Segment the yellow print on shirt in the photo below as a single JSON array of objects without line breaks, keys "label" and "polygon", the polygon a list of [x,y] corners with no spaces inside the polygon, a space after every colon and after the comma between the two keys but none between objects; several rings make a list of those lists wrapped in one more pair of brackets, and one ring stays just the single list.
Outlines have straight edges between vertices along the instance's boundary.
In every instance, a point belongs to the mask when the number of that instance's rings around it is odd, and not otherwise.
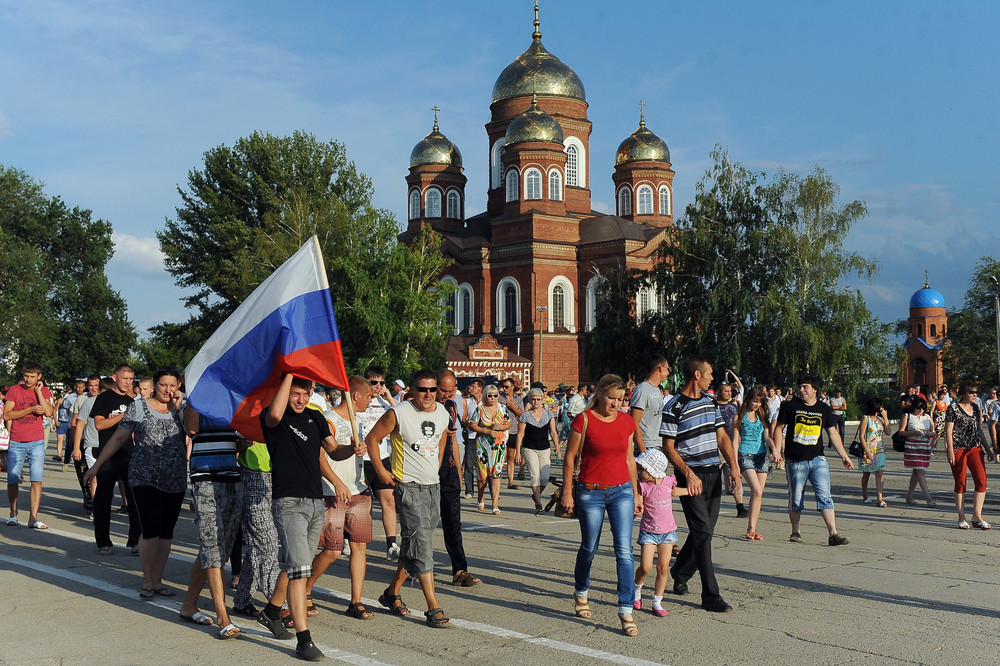
[{"label": "yellow print on shirt", "polygon": [[805,446],[816,446],[822,433],[822,416],[798,414],[795,417],[793,437],[793,442]]}]

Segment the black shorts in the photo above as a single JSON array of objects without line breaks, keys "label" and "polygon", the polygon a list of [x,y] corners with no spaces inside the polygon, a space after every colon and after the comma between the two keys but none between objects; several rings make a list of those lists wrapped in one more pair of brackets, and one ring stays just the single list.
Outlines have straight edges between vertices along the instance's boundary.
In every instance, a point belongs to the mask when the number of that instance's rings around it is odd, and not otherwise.
[{"label": "black shorts", "polygon": [[[366,460],[363,464],[363,469],[366,483],[372,491],[376,492],[382,490],[393,490],[393,486],[384,484],[379,478],[372,463]],[[388,457],[382,460],[383,465],[387,470],[391,469],[391,458]]]}]

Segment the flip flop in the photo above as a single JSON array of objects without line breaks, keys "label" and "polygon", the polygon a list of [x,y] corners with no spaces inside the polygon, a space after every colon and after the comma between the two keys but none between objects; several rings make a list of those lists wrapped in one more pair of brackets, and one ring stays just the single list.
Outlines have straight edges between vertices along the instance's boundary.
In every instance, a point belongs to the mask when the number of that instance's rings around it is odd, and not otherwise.
[{"label": "flip flop", "polygon": [[983,520],[974,521],[973,525],[978,528],[984,530],[988,530],[992,529],[992,525],[987,522]]},{"label": "flip flop", "polygon": [[141,588],[139,596],[144,599],[152,599],[155,594],[155,590],[148,588]]},{"label": "flip flop", "polygon": [[36,520],[28,525],[29,528],[43,530],[48,529],[48,526],[40,521]]},{"label": "flip flop", "polygon": [[208,626],[214,624],[213,620],[203,612],[199,611],[189,617],[179,613],[180,620],[198,625]]},{"label": "flip flop", "polygon": [[6,521],[6,525],[9,526],[18,526],[19,524],[17,517],[13,516]]},{"label": "flip flop", "polygon": [[230,623],[224,627],[220,628],[218,632],[218,638],[222,640],[231,639],[236,638],[242,631],[234,624]]},{"label": "flip flop", "polygon": [[160,587],[153,590],[156,595],[164,597],[173,597],[177,594],[172,590],[166,587]]},{"label": "flip flop", "polygon": [[962,520],[964,521],[959,521],[958,525],[959,529],[966,530],[972,529],[971,528],[970,524],[966,521]]}]

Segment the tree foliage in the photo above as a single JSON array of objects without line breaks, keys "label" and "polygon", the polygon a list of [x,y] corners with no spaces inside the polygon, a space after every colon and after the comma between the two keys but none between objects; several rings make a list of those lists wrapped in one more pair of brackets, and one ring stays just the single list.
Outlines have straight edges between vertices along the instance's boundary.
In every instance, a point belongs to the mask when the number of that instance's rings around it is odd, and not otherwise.
[{"label": "tree foliage", "polygon": [[[804,177],[784,172],[771,179],[732,161],[718,146],[712,155],[715,163],[698,185],[695,198],[657,251],[654,269],[634,276],[638,284],[652,284],[661,295],[661,307],[639,324],[675,362],[694,352],[710,356],[717,368],[733,368],[748,381],[787,384],[806,371],[838,384],[848,395],[871,376],[885,375],[893,359],[887,339],[888,329],[871,314],[861,293],[844,285],[849,276],[869,280],[877,273],[877,263],[843,248],[848,232],[867,214],[865,204],[858,201],[837,205],[838,187],[821,167]],[[598,302],[598,322],[612,314],[605,311],[614,301]],[[633,299],[638,287],[633,283],[626,297]]]},{"label": "tree foliage", "polygon": [[996,296],[999,287],[989,278],[994,277],[1000,282],[1000,261],[992,257],[983,257],[977,262],[970,280],[962,308],[948,313],[948,339],[950,344],[943,349],[942,358],[945,374],[959,381],[977,381],[992,386],[997,384],[998,376],[997,341],[996,336]]},{"label": "tree foliage", "polygon": [[0,302],[4,302],[6,318],[0,334],[0,373],[7,382],[19,377],[19,365],[30,360],[40,363],[49,381],[67,381],[97,370],[105,370],[126,359],[135,339],[134,329],[128,318],[125,301],[109,285],[104,270],[114,251],[111,225],[102,219],[92,219],[91,211],[68,206],[58,197],[47,196],[42,185],[22,171],[0,165],[0,276]]},{"label": "tree foliage", "polygon": [[658,346],[651,330],[651,321],[648,317],[640,318],[636,316],[635,295],[645,284],[646,278],[643,273],[619,266],[606,274],[595,292],[597,297],[595,325],[585,338],[585,353],[590,377],[595,378],[611,372],[642,381],[645,377],[645,360]]},{"label": "tree foliage", "polygon": [[149,359],[173,355],[175,363],[186,363],[221,323],[265,279],[313,235],[318,236],[326,266],[348,369],[358,371],[373,361],[401,374],[426,359],[442,360],[444,351],[443,302],[432,293],[440,270],[446,266],[437,237],[429,233],[408,248],[397,244],[398,227],[390,212],[372,207],[372,182],[348,161],[345,147],[336,141],[322,142],[304,131],[285,137],[254,133],[229,147],[222,145],[205,152],[202,168],[189,171],[186,189],[178,188],[183,203],[157,235],[167,259],[167,268],[180,286],[196,290],[186,303],[194,312],[185,326],[166,323],[153,329],[153,337],[140,352]]}]

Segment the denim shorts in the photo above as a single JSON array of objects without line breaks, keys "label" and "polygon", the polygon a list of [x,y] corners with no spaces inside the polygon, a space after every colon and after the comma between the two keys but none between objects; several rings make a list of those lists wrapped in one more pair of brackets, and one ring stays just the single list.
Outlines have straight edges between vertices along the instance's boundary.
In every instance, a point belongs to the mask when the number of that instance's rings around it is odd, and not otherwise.
[{"label": "denim shorts", "polygon": [[285,497],[272,500],[272,511],[279,542],[278,558],[282,569],[286,569],[289,580],[308,578],[312,575],[312,562],[315,556],[324,521],[325,504],[323,499]]},{"label": "denim shorts", "polygon": [[831,493],[829,469],[825,456],[821,455],[810,460],[802,461],[786,461],[786,473],[789,489],[789,497],[788,510],[794,512],[801,512],[804,508],[804,496],[805,486],[807,479],[812,485],[818,510],[835,509]]},{"label": "denim shorts", "polygon": [[748,471],[752,470],[758,473],[769,474],[772,467],[767,452],[765,451],[755,454],[750,454],[738,453],[738,462],[740,471]]},{"label": "denim shorts", "polygon": [[678,537],[675,530],[665,534],[654,534],[639,530],[637,543],[641,546],[646,545],[673,544],[678,542]]},{"label": "denim shorts", "polygon": [[69,429],[71,421],[68,420],[64,421],[60,421],[56,431],[57,435],[66,435],[69,433]]},{"label": "denim shorts", "polygon": [[7,466],[7,484],[17,484],[21,482],[22,468],[26,459],[29,466],[29,478],[31,482],[41,482],[43,477],[45,445],[45,440],[26,442],[18,442],[11,439],[9,443]]}]

